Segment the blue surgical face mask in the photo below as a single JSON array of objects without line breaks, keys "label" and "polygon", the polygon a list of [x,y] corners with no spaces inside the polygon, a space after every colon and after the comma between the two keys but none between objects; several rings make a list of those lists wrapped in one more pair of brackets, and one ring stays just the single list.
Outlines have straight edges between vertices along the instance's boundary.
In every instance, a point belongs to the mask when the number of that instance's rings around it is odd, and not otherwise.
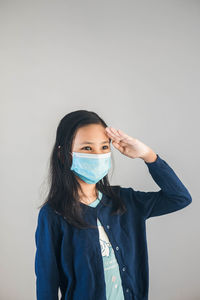
[{"label": "blue surgical face mask", "polygon": [[97,183],[100,180],[107,174],[111,166],[111,152],[100,154],[83,153],[79,152],[73,152],[72,165],[70,169],[85,182],[91,184]]}]

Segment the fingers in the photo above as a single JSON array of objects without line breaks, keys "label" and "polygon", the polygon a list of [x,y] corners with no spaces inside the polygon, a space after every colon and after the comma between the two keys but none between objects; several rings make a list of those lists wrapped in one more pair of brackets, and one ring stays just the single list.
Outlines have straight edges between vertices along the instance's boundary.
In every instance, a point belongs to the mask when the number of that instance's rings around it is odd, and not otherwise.
[{"label": "fingers", "polygon": [[110,136],[112,140],[115,140],[119,142],[120,140],[119,134],[115,134],[117,133],[112,131],[114,130],[110,130],[112,129],[107,127],[106,130],[106,134],[107,132],[108,136]]},{"label": "fingers", "polygon": [[122,154],[123,152],[123,147],[119,144],[117,142],[113,142],[114,147],[118,149]]},{"label": "fingers", "polygon": [[114,129],[116,128],[110,127],[106,127],[106,129],[105,129],[107,134],[111,136],[110,137],[119,142],[128,137],[128,135],[126,135],[123,131],[119,130]]},{"label": "fingers", "polygon": [[123,132],[123,131],[119,129],[118,131],[121,136],[128,138],[129,136]]}]

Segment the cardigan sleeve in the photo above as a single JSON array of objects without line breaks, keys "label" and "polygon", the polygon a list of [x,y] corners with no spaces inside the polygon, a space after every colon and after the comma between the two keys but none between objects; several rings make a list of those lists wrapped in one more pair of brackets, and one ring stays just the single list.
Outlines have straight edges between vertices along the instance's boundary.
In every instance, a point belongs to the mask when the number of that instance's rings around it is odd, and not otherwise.
[{"label": "cardigan sleeve", "polygon": [[35,260],[36,288],[37,300],[58,300],[59,277],[58,262],[58,224],[55,217],[48,207],[43,206],[40,210],[38,216],[37,229],[36,227],[35,238],[36,247]]},{"label": "cardigan sleeve", "polygon": [[137,191],[131,188],[135,202],[139,204],[142,209],[144,218],[147,219],[153,217],[162,215],[177,211],[187,206],[192,202],[192,198],[187,188],[186,188],[172,168],[170,167],[168,163],[157,154],[157,157],[155,161],[150,163],[144,161],[148,168],[149,172],[154,180],[160,188],[160,190],[155,192],[153,191],[151,192]]}]

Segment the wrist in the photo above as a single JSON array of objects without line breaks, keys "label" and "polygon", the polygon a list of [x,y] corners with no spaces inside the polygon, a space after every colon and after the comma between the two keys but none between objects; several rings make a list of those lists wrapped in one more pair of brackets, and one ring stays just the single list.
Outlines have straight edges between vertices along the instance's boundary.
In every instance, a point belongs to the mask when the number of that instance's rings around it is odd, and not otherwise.
[{"label": "wrist", "polygon": [[141,157],[146,163],[151,163],[155,161],[156,161],[157,157],[157,155],[152,149],[150,152],[145,155]]}]

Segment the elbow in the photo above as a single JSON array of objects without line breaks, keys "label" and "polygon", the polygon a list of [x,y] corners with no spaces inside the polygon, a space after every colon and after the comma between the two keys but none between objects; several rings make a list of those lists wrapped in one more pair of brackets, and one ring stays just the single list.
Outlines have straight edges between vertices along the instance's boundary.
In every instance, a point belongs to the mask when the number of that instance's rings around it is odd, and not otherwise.
[{"label": "elbow", "polygon": [[188,201],[188,205],[192,203],[192,198],[190,194],[189,195],[189,196],[187,200]]},{"label": "elbow", "polygon": [[181,207],[179,208],[183,208],[191,204],[192,202],[192,198],[190,194],[191,193],[187,193],[187,194],[182,195],[178,197],[175,197],[175,199],[177,200],[177,204]]},{"label": "elbow", "polygon": [[184,207],[185,207],[191,204],[192,202],[192,198],[189,192],[184,198]]},{"label": "elbow", "polygon": [[187,194],[186,197],[189,205],[192,201],[192,197],[188,190],[187,191]]}]

